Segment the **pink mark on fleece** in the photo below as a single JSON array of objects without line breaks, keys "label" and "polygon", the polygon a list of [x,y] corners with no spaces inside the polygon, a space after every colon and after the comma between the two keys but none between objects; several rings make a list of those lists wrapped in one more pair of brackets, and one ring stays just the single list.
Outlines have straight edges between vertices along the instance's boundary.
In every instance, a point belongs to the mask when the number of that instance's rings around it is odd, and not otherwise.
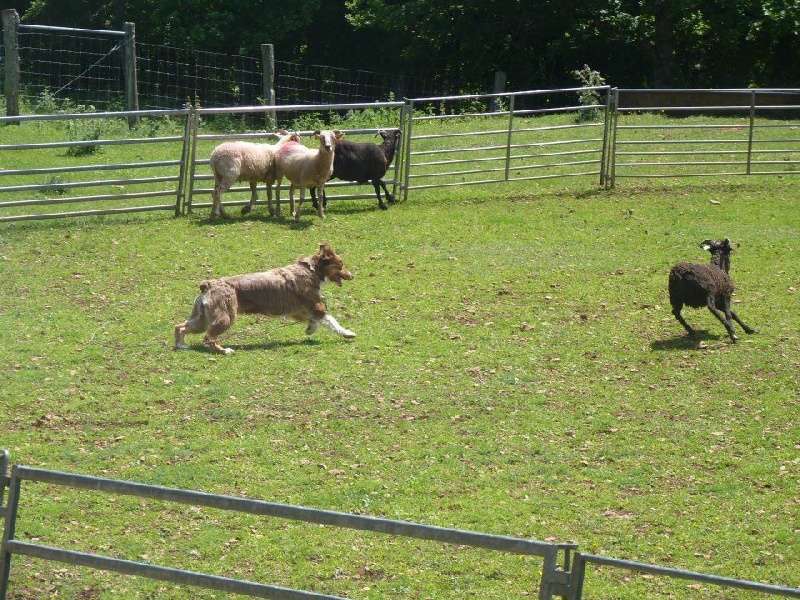
[{"label": "pink mark on fleece", "polygon": [[282,155],[292,153],[297,151],[301,148],[298,147],[304,147],[301,143],[294,141],[289,141],[279,147],[279,154]]}]

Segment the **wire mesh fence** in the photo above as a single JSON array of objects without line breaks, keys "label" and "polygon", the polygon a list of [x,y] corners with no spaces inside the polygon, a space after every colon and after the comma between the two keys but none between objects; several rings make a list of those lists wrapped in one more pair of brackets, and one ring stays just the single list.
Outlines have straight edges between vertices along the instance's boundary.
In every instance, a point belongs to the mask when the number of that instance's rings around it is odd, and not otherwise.
[{"label": "wire mesh fence", "polygon": [[122,32],[107,32],[20,25],[19,34],[20,78],[22,82],[20,96],[36,112],[43,108],[47,109],[54,100],[68,100],[74,104],[105,110],[123,108],[122,57],[119,51],[123,43]]},{"label": "wire mesh fence", "polygon": [[[353,102],[366,102],[435,95],[443,92],[439,81],[400,74],[387,74],[370,71],[276,60],[271,65],[263,52],[261,57],[227,54],[127,40],[123,31],[84,30],[58,27],[20,24],[17,19],[18,37],[19,95],[25,113],[51,112],[57,104],[85,105],[88,110],[170,110],[183,108],[188,104],[197,107],[216,108],[270,104],[274,90],[274,104],[331,104]],[[135,87],[138,101],[135,107],[126,98],[126,74],[122,49],[127,42],[135,47]],[[3,41],[0,39],[0,69],[4,73],[8,62]],[[11,92],[5,89],[3,75],[0,79],[0,89],[4,95]]]},{"label": "wire mesh fence", "polygon": [[147,109],[176,109],[188,104],[206,107],[247,106],[264,104],[261,60],[252,57],[184,49],[161,45],[137,43],[139,103],[141,107]]}]

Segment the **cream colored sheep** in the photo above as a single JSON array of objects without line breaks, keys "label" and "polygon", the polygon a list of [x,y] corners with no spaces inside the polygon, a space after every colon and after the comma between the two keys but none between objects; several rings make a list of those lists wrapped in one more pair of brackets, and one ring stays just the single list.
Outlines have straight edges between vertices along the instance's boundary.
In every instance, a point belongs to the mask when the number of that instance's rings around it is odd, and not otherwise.
[{"label": "cream colored sheep", "polygon": [[[257,200],[257,184],[264,181],[267,185],[267,192],[269,213],[273,216],[272,195],[272,186],[275,180],[275,156],[278,149],[289,141],[297,141],[301,138],[296,134],[291,134],[284,130],[279,130],[276,134],[279,138],[277,144],[261,144],[239,141],[225,142],[217,146],[211,154],[210,161],[215,181],[212,197],[213,201],[210,219],[228,218],[221,204],[222,194],[238,181],[249,181],[251,193],[250,202],[242,208],[242,214],[248,214]],[[280,216],[280,208],[278,204],[277,215]]]},{"label": "cream colored sheep", "polygon": [[[322,199],[324,185],[332,175],[335,150],[337,140],[344,134],[338,130],[323,130],[314,132],[314,137],[320,141],[319,149],[310,149],[301,144],[291,142],[285,144],[279,148],[275,160],[278,189],[276,193],[276,202],[280,204],[279,194],[281,181],[285,176],[290,182],[290,209],[294,214],[295,223],[299,221],[300,209],[303,201],[306,188],[311,188],[312,198],[316,189],[316,196]],[[294,188],[300,188],[300,195],[296,210],[294,206]],[[324,217],[323,201],[317,203],[317,211],[320,218]]]}]

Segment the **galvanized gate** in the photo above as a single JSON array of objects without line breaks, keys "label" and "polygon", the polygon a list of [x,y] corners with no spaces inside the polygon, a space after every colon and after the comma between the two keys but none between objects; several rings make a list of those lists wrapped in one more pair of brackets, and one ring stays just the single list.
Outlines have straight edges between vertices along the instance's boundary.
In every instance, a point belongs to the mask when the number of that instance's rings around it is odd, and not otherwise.
[{"label": "galvanized gate", "polygon": [[[605,182],[609,134],[611,91],[610,86],[599,86],[477,95],[448,96],[410,99],[404,124],[406,138],[403,171],[403,194],[406,199],[409,191],[433,188],[558,178],[594,177],[602,187]],[[463,124],[464,131],[456,133],[439,131],[439,125],[446,121],[456,121]],[[593,98],[590,103],[580,103],[579,93]]]},{"label": "galvanized gate", "polygon": [[[10,134],[3,137],[8,141],[11,136],[25,138],[24,142],[0,144],[0,222],[155,211],[169,211],[180,214],[185,195],[186,180],[185,176],[190,147],[189,139],[192,110],[187,110],[33,115],[0,118],[0,127]],[[37,125],[43,122],[54,122],[63,133],[62,139],[42,138]],[[133,161],[118,162],[115,150],[121,147],[135,147],[140,150],[140,159]],[[178,121],[184,132],[179,135],[159,133],[159,122]],[[148,118],[153,128],[147,131],[129,128],[127,117]],[[42,157],[47,156],[50,163],[54,152],[58,152],[58,166],[40,167]],[[168,199],[167,203],[157,203],[164,198]]]},{"label": "galvanized gate", "polygon": [[542,557],[542,572],[538,594],[539,600],[549,600],[555,595],[567,595],[565,567],[576,544],[557,544],[357,515],[249,499],[211,494],[20,466],[13,466],[7,475],[8,452],[3,449],[0,453],[0,506],[7,486],[9,491],[7,505],[0,508],[0,518],[6,518],[0,551],[0,600],[5,600],[8,594],[12,555],[33,557],[41,559],[255,597],[285,600],[345,600],[340,597],[164,567],[145,563],[73,551],[20,540],[16,536],[15,526],[22,496],[22,482],[37,482],[107,493],[119,494],[311,523],[485,549],[519,555]]},{"label": "galvanized gate", "polygon": [[0,520],[4,521],[0,559],[0,600],[5,600],[9,591],[12,556],[24,556],[254,597],[288,600],[347,600],[340,597],[165,567],[139,562],[63,549],[21,540],[16,537],[16,521],[22,498],[22,482],[38,482],[96,492],[125,495],[331,526],[485,549],[512,554],[542,557],[542,568],[538,598],[544,600],[559,596],[567,600],[582,600],[588,563],[663,577],[700,582],[731,589],[742,589],[774,596],[800,599],[800,589],[773,585],[578,552],[576,543],[558,544],[413,523],[212,494],[13,465],[9,474],[9,455],[7,450],[0,450]]}]

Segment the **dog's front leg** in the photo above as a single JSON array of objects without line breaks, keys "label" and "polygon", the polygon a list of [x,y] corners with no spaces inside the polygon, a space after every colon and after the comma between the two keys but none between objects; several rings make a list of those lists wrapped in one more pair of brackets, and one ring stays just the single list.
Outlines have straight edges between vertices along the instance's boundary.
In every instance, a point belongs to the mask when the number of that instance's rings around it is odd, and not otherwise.
[{"label": "dog's front leg", "polygon": [[328,314],[318,320],[312,320],[307,328],[306,332],[309,336],[314,333],[320,324],[324,325],[336,334],[349,339],[356,337],[355,333],[341,326],[335,318]]},{"label": "dog's front leg", "polygon": [[226,348],[222,346],[214,339],[207,335],[202,342],[206,345],[214,352],[218,354],[229,355],[235,352],[232,348]]}]

